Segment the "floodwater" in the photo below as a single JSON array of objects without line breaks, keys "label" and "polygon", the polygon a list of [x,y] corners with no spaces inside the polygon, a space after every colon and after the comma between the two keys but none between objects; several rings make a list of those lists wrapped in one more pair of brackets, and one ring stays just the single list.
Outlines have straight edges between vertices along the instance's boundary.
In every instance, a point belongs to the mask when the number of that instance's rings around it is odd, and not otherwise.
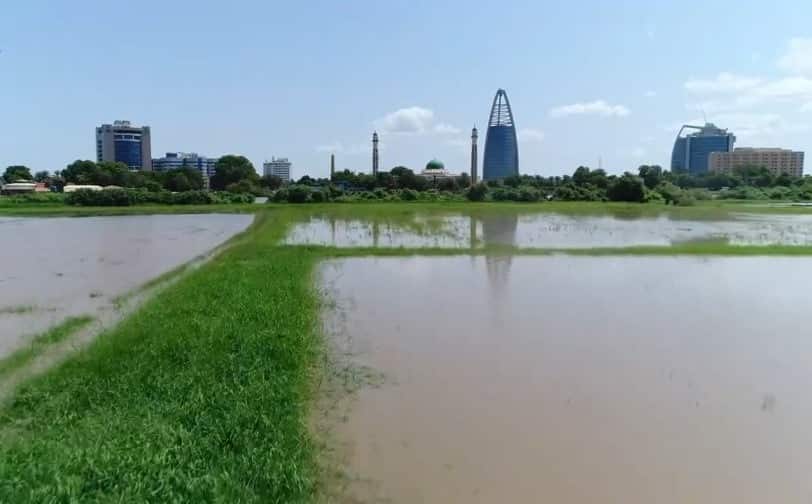
[{"label": "floodwater", "polygon": [[87,315],[96,316],[100,312],[113,309],[115,298],[132,290],[152,279],[205,253],[247,227],[254,217],[247,215],[158,215],[152,216],[91,217],[87,218],[0,218],[0,345],[0,359],[26,342],[26,337],[40,333],[71,316]]},{"label": "floodwater", "polygon": [[579,216],[548,213],[522,214],[500,213],[472,216],[456,214],[419,214],[393,219],[345,219],[316,215],[294,225],[285,240],[289,244],[326,245],[340,247],[430,247],[473,248],[485,245],[506,245],[531,248],[575,248],[653,246],[663,246],[692,241],[723,240],[735,245],[812,245],[812,215],[762,215],[736,214],[725,220],[693,220],[675,219],[665,215],[657,217]]},{"label": "floodwater", "polygon": [[812,318],[807,302],[812,261],[800,258],[602,257],[461,257],[357,258],[324,262],[319,276],[327,298],[337,302],[324,316],[339,355],[348,355],[356,376],[383,375],[348,398],[345,421],[335,426],[346,477],[344,495],[349,502],[439,503],[515,502],[661,504],[708,503],[808,503],[812,501],[812,340],[809,336]]}]

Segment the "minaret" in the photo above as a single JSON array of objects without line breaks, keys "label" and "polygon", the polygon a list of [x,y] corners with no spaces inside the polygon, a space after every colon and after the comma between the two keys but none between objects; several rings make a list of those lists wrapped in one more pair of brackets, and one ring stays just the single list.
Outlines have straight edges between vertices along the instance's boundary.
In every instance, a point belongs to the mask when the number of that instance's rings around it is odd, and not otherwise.
[{"label": "minaret", "polygon": [[334,180],[335,170],[335,154],[331,154],[330,169],[330,180],[332,181]]},{"label": "minaret", "polygon": [[377,176],[379,169],[379,152],[378,148],[379,138],[377,132],[374,132],[373,137],[373,144],[372,175]]},{"label": "minaret", "polygon": [[471,181],[471,185],[475,185],[477,182],[478,154],[478,149],[477,145],[478,137],[478,129],[474,126],[471,137],[472,141],[471,154],[471,171],[470,175]]}]

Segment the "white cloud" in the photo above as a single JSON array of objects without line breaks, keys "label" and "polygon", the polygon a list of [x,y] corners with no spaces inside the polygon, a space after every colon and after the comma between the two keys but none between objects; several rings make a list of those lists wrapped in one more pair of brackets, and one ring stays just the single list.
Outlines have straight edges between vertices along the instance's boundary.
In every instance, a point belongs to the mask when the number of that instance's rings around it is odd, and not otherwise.
[{"label": "white cloud", "polygon": [[435,125],[433,129],[435,133],[442,134],[448,134],[453,135],[462,133],[460,129],[452,125],[444,123],[440,123]]},{"label": "white cloud", "polygon": [[649,90],[644,93],[644,96],[648,98],[652,98],[657,96],[657,92],[653,90]]},{"label": "white cloud", "polygon": [[622,105],[612,105],[603,100],[596,100],[596,101],[580,103],[556,107],[550,110],[550,117],[559,118],[575,115],[594,115],[608,117],[624,117],[630,115],[630,110],[626,107]]},{"label": "white cloud", "polygon": [[417,106],[413,106],[406,108],[402,108],[391,113],[380,119],[375,122],[375,126],[384,133],[413,134],[420,134],[424,133],[430,129],[434,120],[434,113],[432,110]]},{"label": "white cloud", "polygon": [[812,38],[794,38],[790,40],[784,53],[778,60],[778,67],[783,70],[791,74],[800,75],[807,75],[812,74]]},{"label": "white cloud", "polygon": [[411,106],[413,107],[402,108],[386,115],[386,116],[373,122],[374,125],[381,133],[390,134],[419,135],[433,133],[443,135],[452,135],[461,133],[460,129],[450,124],[437,122],[434,111],[430,109],[418,106]]},{"label": "white cloud", "polygon": [[344,151],[344,145],[340,142],[333,142],[333,143],[321,145],[317,146],[315,150],[322,153],[340,153]]},{"label": "white cloud", "polygon": [[714,94],[719,93],[723,94],[728,93],[741,92],[755,88],[763,82],[762,79],[742,76],[726,72],[721,72],[716,78],[708,80],[695,79],[687,81],[684,85],[685,89],[694,94]]},{"label": "white cloud", "polygon": [[518,137],[521,142],[532,143],[539,143],[543,141],[545,137],[544,131],[538,129],[526,128],[518,130]]},{"label": "white cloud", "polygon": [[635,159],[641,159],[645,157],[646,155],[646,151],[644,148],[640,147],[635,147],[631,152],[631,157]]}]

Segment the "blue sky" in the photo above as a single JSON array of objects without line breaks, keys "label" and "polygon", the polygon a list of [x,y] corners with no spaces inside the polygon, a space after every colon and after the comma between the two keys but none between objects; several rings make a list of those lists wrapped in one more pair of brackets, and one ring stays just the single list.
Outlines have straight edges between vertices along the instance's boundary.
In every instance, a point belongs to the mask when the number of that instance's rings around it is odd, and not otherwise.
[{"label": "blue sky", "polygon": [[507,89],[520,133],[520,171],[547,175],[570,173],[580,164],[596,167],[600,156],[608,172],[623,172],[644,163],[668,164],[674,136],[682,123],[701,121],[703,109],[711,121],[735,131],[741,146],[774,146],[812,151],[812,2],[775,0],[770,5],[728,1],[702,3],[633,1],[431,1],[234,1],[140,0],[136,2],[29,0],[5,2],[0,20],[0,166],[23,163],[35,169],[60,169],[74,159],[94,158],[94,127],[121,118],[152,126],[154,157],[168,151],[194,151],[211,156],[232,153],[245,154],[258,167],[273,156],[290,157],[296,175],[327,175],[330,152],[336,152],[338,169],[370,170],[370,135],[376,127],[381,135],[383,168],[401,164],[417,169],[436,156],[454,171],[467,170],[471,126],[484,126],[495,90]]}]

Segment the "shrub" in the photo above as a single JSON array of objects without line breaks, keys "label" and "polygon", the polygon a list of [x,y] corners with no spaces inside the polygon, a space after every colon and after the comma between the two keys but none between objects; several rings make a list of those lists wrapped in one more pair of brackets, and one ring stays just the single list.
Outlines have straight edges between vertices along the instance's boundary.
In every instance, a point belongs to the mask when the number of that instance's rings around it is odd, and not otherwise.
[{"label": "shrub", "polygon": [[319,203],[327,201],[327,195],[324,191],[318,190],[316,190],[311,193],[310,197],[311,201],[315,203]]},{"label": "shrub", "polygon": [[645,201],[645,187],[643,181],[640,177],[627,173],[615,180],[615,182],[609,188],[607,193],[608,198],[613,201],[634,202],[641,202]]},{"label": "shrub", "polygon": [[300,185],[291,185],[287,190],[287,202],[292,203],[298,204],[305,203],[310,199],[311,194],[311,190],[308,186]]},{"label": "shrub", "polygon": [[400,199],[404,201],[413,201],[418,200],[419,194],[416,190],[412,189],[403,189],[400,193]]},{"label": "shrub", "polygon": [[481,182],[473,186],[468,189],[465,194],[466,198],[471,201],[483,201],[486,199],[488,192],[488,187],[485,183]]},{"label": "shrub", "polygon": [[519,201],[528,202],[535,202],[539,201],[540,197],[540,192],[535,188],[531,186],[520,186],[518,193],[518,197]]}]

